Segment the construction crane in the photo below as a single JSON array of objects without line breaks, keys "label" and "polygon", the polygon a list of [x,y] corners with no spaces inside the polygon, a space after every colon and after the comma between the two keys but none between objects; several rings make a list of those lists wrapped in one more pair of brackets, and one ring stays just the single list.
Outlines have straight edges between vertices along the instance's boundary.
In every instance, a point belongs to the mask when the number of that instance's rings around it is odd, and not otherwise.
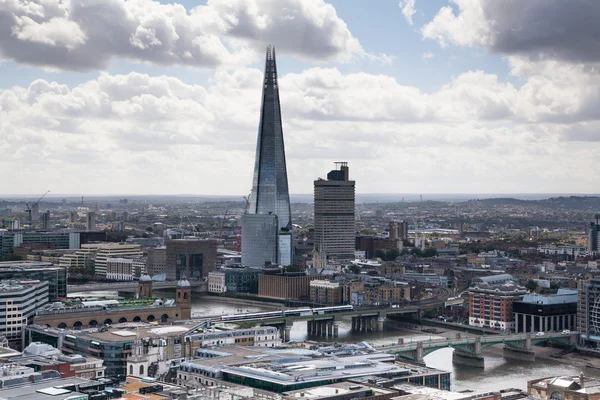
[{"label": "construction crane", "polygon": [[227,208],[226,210],[222,220],[220,228],[218,238],[219,242],[219,244],[222,239],[222,237],[224,226],[228,213],[229,210]]},{"label": "construction crane", "polygon": [[27,208],[28,218],[28,222],[30,226],[32,223],[32,208],[39,204],[42,199],[51,191],[49,190],[47,190],[37,201],[30,206],[28,205],[30,204],[26,203],[25,204]]},{"label": "construction crane", "polygon": [[[240,228],[240,233],[237,235],[236,236],[235,242],[236,246],[238,252],[241,252],[241,230]],[[245,205],[244,210],[242,216],[247,213],[249,206],[250,200],[249,202],[249,197],[243,196],[243,197],[245,201]]]}]

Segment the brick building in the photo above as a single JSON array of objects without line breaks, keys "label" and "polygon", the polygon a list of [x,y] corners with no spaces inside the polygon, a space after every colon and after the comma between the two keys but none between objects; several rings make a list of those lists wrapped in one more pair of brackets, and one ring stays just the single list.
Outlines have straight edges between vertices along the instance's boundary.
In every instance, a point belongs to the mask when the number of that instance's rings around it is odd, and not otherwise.
[{"label": "brick building", "polygon": [[337,305],[342,304],[342,288],[339,282],[332,282],[325,280],[314,280],[310,282],[310,298],[311,302],[322,305]]},{"label": "brick building", "polygon": [[258,280],[258,296],[262,297],[282,300],[286,300],[290,299],[295,300],[310,300],[310,282],[319,278],[318,276],[295,275],[259,275]]},{"label": "brick building", "polygon": [[474,326],[485,327],[506,330],[514,330],[515,324],[513,310],[513,302],[517,300],[521,300],[527,292],[525,288],[514,283],[512,276],[508,274],[501,274],[478,278],[474,279],[473,284],[469,289],[469,325]]}]

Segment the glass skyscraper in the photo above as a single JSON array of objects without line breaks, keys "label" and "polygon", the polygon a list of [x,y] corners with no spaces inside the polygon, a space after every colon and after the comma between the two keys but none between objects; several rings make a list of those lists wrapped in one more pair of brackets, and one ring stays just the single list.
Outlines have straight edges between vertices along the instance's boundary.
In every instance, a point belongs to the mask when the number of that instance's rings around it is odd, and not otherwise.
[{"label": "glass skyscraper", "polygon": [[252,188],[247,214],[242,217],[242,264],[250,266],[262,266],[266,263],[285,265],[291,265],[293,257],[292,242],[292,226],[284,144],[277,76],[275,49],[269,46],[266,52],[265,70],[262,91],[262,101]]}]

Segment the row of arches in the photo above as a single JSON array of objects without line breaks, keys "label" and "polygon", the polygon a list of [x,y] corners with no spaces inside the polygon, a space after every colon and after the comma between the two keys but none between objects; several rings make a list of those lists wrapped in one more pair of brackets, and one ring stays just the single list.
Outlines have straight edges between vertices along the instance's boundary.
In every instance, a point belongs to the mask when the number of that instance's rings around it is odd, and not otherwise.
[{"label": "row of arches", "polygon": [[[115,321],[111,318],[107,318],[103,321],[99,321],[94,319],[90,320],[84,327],[83,321],[78,321],[74,322],[72,328],[75,330],[80,330],[84,328],[94,328],[100,326],[111,325],[114,323],[125,323],[130,321],[125,317],[122,317]],[[157,321],[161,323],[165,323],[169,322],[170,316],[167,314],[162,314],[158,320],[154,315],[147,315],[145,322],[153,322]],[[68,323],[62,322],[57,325],[58,328],[64,329],[68,329]],[[142,318],[139,316],[135,316],[130,322],[142,322]]]}]

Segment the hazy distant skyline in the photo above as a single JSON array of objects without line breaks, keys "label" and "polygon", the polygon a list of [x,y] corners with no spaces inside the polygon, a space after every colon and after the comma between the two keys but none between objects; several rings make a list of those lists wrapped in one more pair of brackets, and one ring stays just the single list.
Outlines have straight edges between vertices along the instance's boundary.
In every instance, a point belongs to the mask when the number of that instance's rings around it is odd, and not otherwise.
[{"label": "hazy distant skyline", "polygon": [[600,2],[585,0],[399,0],[220,0],[179,2],[140,0],[40,0],[28,3],[11,0],[0,3],[0,163],[3,173],[2,194],[72,193],[94,195],[106,193],[228,195],[247,194],[251,186],[259,115],[264,48],[270,43],[276,46],[290,193],[312,193],[313,180],[326,175],[336,161],[347,161],[358,193],[597,193],[596,172],[600,154],[600,25]]}]

